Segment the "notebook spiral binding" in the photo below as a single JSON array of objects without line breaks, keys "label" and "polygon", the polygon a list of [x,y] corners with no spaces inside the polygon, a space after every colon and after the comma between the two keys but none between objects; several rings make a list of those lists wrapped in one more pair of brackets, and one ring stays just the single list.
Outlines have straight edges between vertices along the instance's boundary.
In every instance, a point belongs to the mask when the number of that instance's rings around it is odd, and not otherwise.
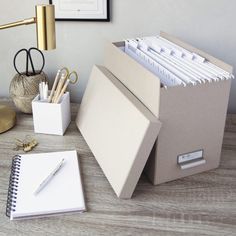
[{"label": "notebook spiral binding", "polygon": [[10,217],[12,211],[15,211],[16,205],[17,195],[18,187],[19,175],[20,171],[21,157],[20,155],[17,155],[13,157],[12,162],[11,172],[9,180],[9,184],[7,200],[6,211],[6,216]]}]

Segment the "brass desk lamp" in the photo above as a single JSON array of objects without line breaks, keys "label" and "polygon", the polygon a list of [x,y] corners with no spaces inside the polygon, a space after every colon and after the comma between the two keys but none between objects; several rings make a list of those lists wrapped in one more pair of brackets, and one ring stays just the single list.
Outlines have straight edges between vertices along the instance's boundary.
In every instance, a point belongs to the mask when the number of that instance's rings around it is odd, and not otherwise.
[{"label": "brass desk lamp", "polygon": [[[11,23],[3,25],[0,25],[0,30],[23,25],[27,25],[36,23],[37,41],[37,45],[38,49],[43,50],[51,50],[56,48],[55,27],[55,14],[54,5],[38,5],[35,7],[36,13],[36,17],[34,17]],[[8,130],[14,126],[16,121],[16,114],[14,110],[9,107],[0,104],[0,133],[2,133]]]}]

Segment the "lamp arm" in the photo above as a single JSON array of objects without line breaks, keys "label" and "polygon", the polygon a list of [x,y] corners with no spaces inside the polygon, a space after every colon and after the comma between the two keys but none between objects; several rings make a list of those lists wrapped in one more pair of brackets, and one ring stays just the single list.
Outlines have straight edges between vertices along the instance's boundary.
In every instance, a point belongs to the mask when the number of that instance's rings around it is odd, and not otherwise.
[{"label": "lamp arm", "polygon": [[55,49],[56,47],[55,23],[55,9],[54,5],[51,4],[47,5],[45,4],[41,4],[43,5],[36,5],[35,10],[35,17],[30,18],[15,22],[2,25],[0,25],[0,30],[9,28],[23,25],[36,24],[37,42],[37,48],[40,50],[48,50]]},{"label": "lamp arm", "polygon": [[36,18],[34,17],[26,19],[19,21],[17,21],[15,22],[2,25],[0,25],[0,30],[9,28],[14,27],[20,26],[23,25],[27,25],[36,23]]}]

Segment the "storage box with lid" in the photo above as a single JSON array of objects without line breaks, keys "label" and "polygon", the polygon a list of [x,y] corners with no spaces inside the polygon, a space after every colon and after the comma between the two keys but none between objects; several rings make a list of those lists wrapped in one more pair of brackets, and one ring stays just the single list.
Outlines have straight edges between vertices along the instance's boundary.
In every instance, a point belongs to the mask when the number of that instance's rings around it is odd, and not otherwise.
[{"label": "storage box with lid", "polygon": [[[123,51],[124,42],[109,43],[106,48],[104,68],[96,67],[92,74],[82,102],[76,121],[78,126],[99,163],[110,183],[118,196],[124,198],[130,198],[145,164],[145,172],[154,185],[159,184],[219,167],[226,115],[230,89],[231,80],[221,80],[194,85],[177,86],[165,88],[160,82],[159,78],[133,59]],[[143,120],[135,124],[135,117],[130,116],[128,107],[124,108],[121,102],[123,95],[114,96],[111,88],[120,90],[112,83],[108,86],[101,87],[96,80],[100,75],[110,81],[109,76],[121,86],[123,91],[131,96],[135,97],[137,103],[151,113],[155,118],[145,118],[149,125],[145,124]],[[168,34],[161,32],[162,37],[186,49],[203,57],[210,62],[232,74],[232,67],[200,50],[195,48]],[[143,133],[136,134],[135,130],[143,126]],[[150,138],[150,128],[154,123],[151,136],[155,133],[155,138]],[[122,166],[128,169],[126,174],[122,176]],[[120,131],[112,131],[112,127],[119,127]],[[118,156],[123,153],[127,154],[126,159]],[[123,150],[123,152],[116,154],[118,150]],[[129,129],[128,123],[134,128]],[[93,123],[93,130],[89,127]],[[139,140],[134,144],[135,139]],[[141,159],[138,155],[143,155]],[[136,164],[139,168],[135,169]],[[111,119],[115,120],[113,124]],[[129,152],[132,148],[133,152]]]}]

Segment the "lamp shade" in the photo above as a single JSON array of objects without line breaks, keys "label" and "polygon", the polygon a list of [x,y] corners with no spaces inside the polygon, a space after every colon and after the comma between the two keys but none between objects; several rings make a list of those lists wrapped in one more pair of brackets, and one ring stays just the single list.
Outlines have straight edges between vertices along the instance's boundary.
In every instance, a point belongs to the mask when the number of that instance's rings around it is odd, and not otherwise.
[{"label": "lamp shade", "polygon": [[37,45],[38,49],[43,50],[51,50],[56,48],[56,44],[55,27],[55,12],[54,5],[37,5],[36,8],[36,18],[37,38]]}]

